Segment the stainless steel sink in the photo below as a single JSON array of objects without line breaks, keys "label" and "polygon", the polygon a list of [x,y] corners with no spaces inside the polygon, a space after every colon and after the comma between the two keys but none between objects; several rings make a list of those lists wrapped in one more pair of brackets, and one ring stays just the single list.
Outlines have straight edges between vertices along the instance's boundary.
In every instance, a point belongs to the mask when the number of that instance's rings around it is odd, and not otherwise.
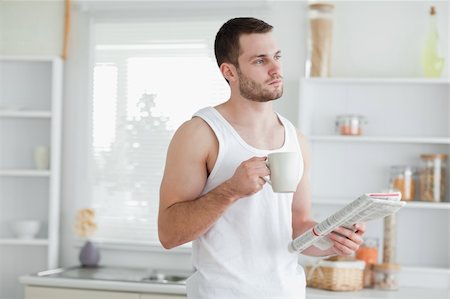
[{"label": "stainless steel sink", "polygon": [[143,269],[139,268],[111,267],[101,266],[99,267],[78,267],[61,268],[53,270],[43,271],[35,275],[41,277],[60,278],[81,279],[132,282],[148,283],[167,284],[173,284],[184,285],[187,279],[192,273],[184,271],[168,270]]},{"label": "stainless steel sink", "polygon": [[169,275],[162,273],[156,273],[154,274],[147,276],[149,277],[145,277],[141,280],[144,282],[167,283],[184,284],[189,276],[183,275]]}]

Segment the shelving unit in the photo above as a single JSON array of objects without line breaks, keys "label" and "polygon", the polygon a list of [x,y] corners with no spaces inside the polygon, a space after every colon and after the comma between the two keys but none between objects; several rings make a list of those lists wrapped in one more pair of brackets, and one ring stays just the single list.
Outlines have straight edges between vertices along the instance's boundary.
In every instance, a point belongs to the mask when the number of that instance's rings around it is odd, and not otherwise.
[{"label": "shelving unit", "polygon": [[[62,81],[62,62],[60,58],[44,56],[40,57],[0,56],[0,214],[0,298],[7,298],[23,292],[17,280],[18,276],[43,270],[58,267],[60,198],[60,181]],[[15,237],[10,226],[16,220],[39,220],[42,224],[39,232],[35,239],[20,239]],[[33,151],[35,146],[46,145],[50,150],[50,169],[36,169],[33,159]]]},{"label": "shelving unit", "polygon": [[[313,217],[320,219],[363,193],[383,191],[388,187],[390,166],[399,165],[419,166],[421,153],[444,153],[450,156],[450,102],[449,95],[450,79],[394,78],[302,78],[300,84],[299,130],[308,138],[311,147],[312,159],[311,177],[313,193]],[[411,277],[423,270],[434,275],[448,287],[450,276],[450,241],[448,237],[450,233],[450,169],[447,163],[446,196],[445,202],[439,203],[421,202],[419,198],[409,203],[399,213],[397,219],[397,260],[401,264],[405,277]],[[365,116],[368,120],[361,136],[340,136],[335,131],[335,123],[336,115],[356,114]],[[377,221],[368,224],[367,235],[382,240],[382,221]]]}]

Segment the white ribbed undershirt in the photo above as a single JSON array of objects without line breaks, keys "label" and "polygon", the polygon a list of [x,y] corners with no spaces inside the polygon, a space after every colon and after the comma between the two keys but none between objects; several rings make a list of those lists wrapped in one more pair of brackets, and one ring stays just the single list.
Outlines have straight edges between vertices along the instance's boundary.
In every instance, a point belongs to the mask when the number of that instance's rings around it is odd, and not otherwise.
[{"label": "white ribbed undershirt", "polygon": [[[292,239],[292,193],[274,193],[269,184],[265,184],[262,190],[251,196],[239,199],[229,207],[208,232],[193,242],[193,265],[197,272],[187,280],[187,289],[188,299],[241,299],[286,298],[305,299],[305,279],[303,270],[297,263],[297,254],[288,253],[288,245]],[[285,140],[283,146],[276,150],[261,150],[248,145],[214,107],[207,107],[195,113],[193,117],[200,117],[212,128],[219,142],[219,153],[214,167],[206,182],[203,194],[208,192],[232,176],[237,168],[243,161],[255,156],[266,156],[269,152],[286,151],[297,151],[301,154],[295,127],[286,119],[278,115],[285,129]],[[303,163],[298,179],[303,175]]]}]

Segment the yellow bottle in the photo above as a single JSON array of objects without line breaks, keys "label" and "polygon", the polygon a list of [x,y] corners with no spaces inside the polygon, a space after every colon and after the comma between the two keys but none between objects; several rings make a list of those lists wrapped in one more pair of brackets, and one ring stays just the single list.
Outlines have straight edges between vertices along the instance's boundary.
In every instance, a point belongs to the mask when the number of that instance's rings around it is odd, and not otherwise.
[{"label": "yellow bottle", "polygon": [[440,55],[439,50],[439,36],[436,21],[436,10],[434,6],[431,6],[430,13],[430,24],[428,34],[424,48],[423,47],[422,60],[423,72],[425,77],[441,77],[444,68],[445,62],[444,58]]}]

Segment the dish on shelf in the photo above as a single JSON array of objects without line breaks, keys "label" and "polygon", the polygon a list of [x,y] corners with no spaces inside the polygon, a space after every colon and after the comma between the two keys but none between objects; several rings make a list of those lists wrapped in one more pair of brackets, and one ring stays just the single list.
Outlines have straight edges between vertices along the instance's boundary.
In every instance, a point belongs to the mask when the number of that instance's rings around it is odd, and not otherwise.
[{"label": "dish on shelf", "polygon": [[19,239],[34,239],[38,233],[40,229],[41,225],[41,222],[37,220],[23,220],[19,221],[13,221],[11,224],[11,229],[15,236]]}]

